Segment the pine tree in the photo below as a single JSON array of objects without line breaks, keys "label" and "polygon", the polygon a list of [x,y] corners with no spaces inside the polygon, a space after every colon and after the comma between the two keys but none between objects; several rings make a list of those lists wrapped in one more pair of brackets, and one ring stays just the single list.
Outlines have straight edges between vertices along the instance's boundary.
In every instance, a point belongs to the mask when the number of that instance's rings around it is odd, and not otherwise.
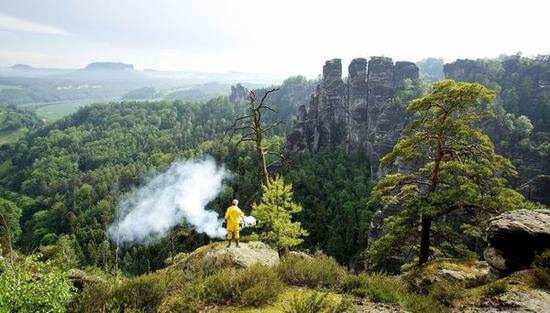
[{"label": "pine tree", "polygon": [[374,264],[382,264],[390,257],[407,247],[416,252],[419,264],[425,263],[430,257],[432,244],[438,242],[447,243],[452,247],[457,247],[453,239],[461,237],[448,234],[453,229],[441,220],[457,210],[473,212],[475,217],[488,216],[504,210],[515,208],[524,201],[523,197],[512,189],[506,187],[506,176],[514,176],[516,172],[514,167],[508,159],[496,153],[491,139],[475,126],[477,122],[491,114],[491,103],[495,96],[494,92],[476,83],[458,83],[451,80],[446,80],[434,84],[432,92],[422,98],[412,101],[407,108],[413,115],[413,119],[405,129],[401,140],[394,146],[393,150],[381,159],[381,166],[388,168],[398,162],[400,166],[406,166],[410,169],[405,172],[391,172],[380,180],[373,190],[370,202],[399,207],[400,213],[385,220],[384,227],[385,235],[370,247],[370,257]]},{"label": "pine tree", "polygon": [[262,185],[262,197],[259,203],[253,205],[251,214],[257,219],[257,228],[259,231],[258,235],[262,241],[277,249],[280,252],[299,244],[304,240],[300,238],[308,235],[307,231],[303,229],[300,222],[292,221],[293,215],[302,211],[302,207],[293,201],[292,184],[285,184],[283,177],[277,176],[274,178],[270,178],[270,183]]}]

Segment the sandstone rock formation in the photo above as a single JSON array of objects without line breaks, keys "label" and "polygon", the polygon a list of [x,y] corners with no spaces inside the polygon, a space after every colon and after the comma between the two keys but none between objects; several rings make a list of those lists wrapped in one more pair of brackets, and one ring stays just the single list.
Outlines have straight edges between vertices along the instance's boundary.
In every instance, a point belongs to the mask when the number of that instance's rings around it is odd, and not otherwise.
[{"label": "sandstone rock formation", "polygon": [[451,283],[459,283],[471,287],[484,284],[496,278],[491,268],[487,262],[480,261],[453,259],[440,259],[430,261],[423,265],[405,274],[404,279],[416,290],[422,292],[428,291],[437,284],[442,282]]},{"label": "sandstone rock formation", "polygon": [[536,176],[518,188],[518,191],[522,192],[525,196],[529,200],[547,204],[550,204],[550,175],[541,175]]},{"label": "sandstone rock formation", "polygon": [[495,268],[505,272],[509,272],[523,268],[528,268],[531,264],[536,254],[550,248],[550,210],[536,210],[532,211],[522,209],[502,214],[490,220],[487,230],[487,239],[490,245],[484,253],[486,260]]},{"label": "sandstone rock formation", "polygon": [[340,59],[334,59],[326,62],[323,68],[323,74],[321,84],[321,88],[320,101],[318,109],[318,116],[319,120],[318,125],[319,138],[318,143],[319,148],[334,147],[342,143],[346,142],[347,126],[347,108],[345,107],[344,90],[344,83],[342,79],[342,67]]},{"label": "sandstone rock formation", "polygon": [[472,288],[467,291],[464,298],[456,301],[450,311],[453,313],[530,313],[549,312],[548,305],[550,302],[550,293],[541,289],[537,289],[533,284],[533,275],[532,270],[524,270],[513,273],[499,281],[508,286],[503,292],[483,297],[479,296],[480,292],[486,293],[488,285],[480,286],[476,288]]},{"label": "sandstone rock formation", "polygon": [[352,60],[348,68],[348,78],[345,83],[342,78],[342,65],[340,59],[329,60],[325,63],[321,80],[307,107],[301,108],[294,130],[287,138],[287,147],[289,151],[296,152],[307,150],[314,153],[324,148],[333,148],[341,145],[346,146],[348,150],[355,150],[364,151],[371,164],[373,174],[379,177],[384,174],[378,170],[379,158],[390,151],[398,139],[407,117],[404,109],[393,101],[396,91],[403,87],[403,81],[408,78],[414,83],[418,81],[418,69],[414,63],[408,62],[398,62],[394,65],[392,59],[384,57],[373,57],[368,61],[364,58],[357,58]]},{"label": "sandstone rock formation", "polygon": [[271,266],[275,265],[279,263],[279,256],[277,252],[262,242],[255,242],[241,243],[239,249],[232,245],[229,249],[224,242],[220,242],[207,245],[199,248],[188,255],[175,266],[191,269],[206,264],[210,264],[214,267],[238,267],[236,268],[247,267],[256,264]]},{"label": "sandstone rock formation", "polygon": [[248,89],[241,85],[242,84],[238,84],[235,86],[231,86],[231,93],[229,97],[230,102],[235,103],[246,101],[248,98],[248,93],[249,93]]}]

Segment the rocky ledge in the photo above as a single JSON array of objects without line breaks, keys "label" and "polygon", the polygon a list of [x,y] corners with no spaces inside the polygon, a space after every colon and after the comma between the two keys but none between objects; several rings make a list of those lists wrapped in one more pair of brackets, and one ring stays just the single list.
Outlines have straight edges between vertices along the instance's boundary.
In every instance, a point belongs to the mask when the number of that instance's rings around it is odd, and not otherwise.
[{"label": "rocky ledge", "polygon": [[547,249],[550,249],[550,210],[529,210],[521,209],[502,214],[490,220],[487,230],[487,239],[489,243],[489,247],[484,251],[484,259],[495,268],[503,272],[511,272],[519,269],[528,268],[537,254]]}]

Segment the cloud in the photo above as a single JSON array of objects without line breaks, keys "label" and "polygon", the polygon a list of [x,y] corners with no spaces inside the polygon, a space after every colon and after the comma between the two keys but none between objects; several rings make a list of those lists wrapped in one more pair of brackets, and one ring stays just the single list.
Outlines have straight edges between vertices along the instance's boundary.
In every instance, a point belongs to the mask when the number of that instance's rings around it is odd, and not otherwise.
[{"label": "cloud", "polygon": [[57,57],[50,55],[42,53],[30,51],[0,49],[0,67],[5,66],[9,66],[14,64],[21,63],[27,64],[35,66],[45,66],[47,67],[51,65],[51,62],[56,61]]},{"label": "cloud", "polygon": [[62,29],[57,27],[45,24],[22,19],[14,17],[0,13],[0,30],[3,31],[26,32],[45,34],[58,35],[69,35],[69,33]]}]

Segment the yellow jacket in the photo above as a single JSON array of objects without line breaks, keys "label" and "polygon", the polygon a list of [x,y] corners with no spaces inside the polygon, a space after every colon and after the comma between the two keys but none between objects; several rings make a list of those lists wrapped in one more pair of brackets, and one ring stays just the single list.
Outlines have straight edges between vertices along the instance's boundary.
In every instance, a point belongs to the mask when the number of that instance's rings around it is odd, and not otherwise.
[{"label": "yellow jacket", "polygon": [[231,206],[227,209],[225,214],[225,218],[227,222],[227,230],[230,231],[238,231],[239,229],[239,218],[243,218],[244,217],[244,213],[237,206],[233,205],[234,206]]}]

